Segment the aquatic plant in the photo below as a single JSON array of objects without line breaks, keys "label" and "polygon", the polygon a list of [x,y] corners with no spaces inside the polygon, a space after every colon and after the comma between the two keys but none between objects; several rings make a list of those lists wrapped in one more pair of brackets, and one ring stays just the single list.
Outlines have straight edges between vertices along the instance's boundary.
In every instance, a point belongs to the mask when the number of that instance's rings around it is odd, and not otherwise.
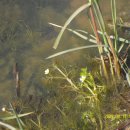
[{"label": "aquatic plant", "polygon": [[[63,27],[59,25],[51,23],[48,23],[59,28],[61,28],[61,30],[54,44],[53,48],[56,49],[58,46],[60,42],[62,36],[65,30],[67,30],[73,33],[81,38],[85,40],[87,40],[92,43],[94,43],[97,45],[89,45],[81,47],[78,47],[73,49],[69,49],[55,54],[48,57],[47,58],[47,59],[55,57],[59,55],[74,51],[87,48],[97,47],[99,51],[101,61],[102,65],[102,69],[107,80],[108,78],[110,74],[112,75],[113,79],[117,78],[120,79],[122,74],[121,75],[121,71],[124,71],[127,76],[129,67],[126,64],[127,57],[130,41],[123,39],[118,36],[117,27],[116,5],[116,4],[115,0],[111,0],[111,8],[113,25],[113,29],[114,35],[110,37],[106,30],[106,25],[103,18],[102,12],[100,9],[100,8],[99,4],[97,0],[90,0],[88,3],[83,5],[74,12],[68,19],[65,23]],[[83,30],[76,30],[68,28],[67,29],[68,26],[76,16],[82,12],[83,10],[87,10],[88,12],[88,18],[90,22],[92,29],[94,33],[94,36]],[[89,34],[90,36],[90,40],[87,36],[86,38],[86,34]],[[126,52],[125,53],[124,55],[120,54],[122,53],[122,50]],[[123,49],[126,45],[127,46],[126,50]]]},{"label": "aquatic plant", "polygon": [[[3,110],[6,115],[1,117],[2,122],[6,123],[16,128],[20,128],[19,122],[21,124],[23,129],[31,130],[32,128],[42,130],[46,129],[49,130],[53,128],[58,129],[73,129],[71,130],[79,129],[83,130],[90,129],[104,130],[111,129],[115,129],[119,125],[114,123],[122,121],[119,119],[114,119],[111,123],[110,119],[106,120],[105,117],[107,113],[112,112],[119,107],[117,103],[121,103],[118,96],[116,103],[113,106],[111,102],[114,102],[114,98],[111,93],[114,93],[114,97],[116,95],[113,84],[111,88],[109,93],[108,92],[109,87],[107,87],[102,79],[102,77],[98,71],[95,77],[92,73],[87,67],[78,69],[73,66],[65,68],[62,64],[59,65],[55,64],[49,67],[45,67],[44,80],[47,81],[45,85],[49,94],[44,97],[46,102],[42,102],[40,106],[36,109],[31,106],[24,104],[24,106],[17,106],[15,107],[11,105],[7,110],[4,107]],[[34,107],[36,102],[33,102]],[[107,106],[110,111],[107,111]],[[108,96],[110,92],[111,97]],[[34,111],[32,112],[26,112],[28,111]],[[107,96],[109,99],[106,100]],[[18,112],[18,107],[20,109]]]},{"label": "aquatic plant", "polygon": [[[101,80],[99,84],[96,84],[95,80],[93,76],[87,69],[88,68],[82,68],[80,74],[80,76],[77,82],[71,79],[68,74],[67,74],[56,65],[54,63],[53,67],[56,72],[57,70],[57,73],[48,75],[45,77],[48,79],[55,80],[53,79],[62,80],[66,80],[69,84],[66,83],[64,90],[69,91],[73,91],[71,92],[76,93],[75,101],[80,105],[82,106],[87,105],[88,109],[85,110],[81,115],[81,120],[83,119],[86,123],[91,122],[94,129],[94,127],[95,127],[102,130],[103,128],[103,117],[100,105],[101,100],[99,98],[100,96],[98,95],[103,95],[103,94],[105,91],[105,87],[101,82]],[[60,110],[63,115],[66,116],[66,113]],[[84,116],[88,117],[88,119],[84,117]],[[89,126],[85,127],[88,128],[88,127]],[[98,80],[100,80],[99,78]]]},{"label": "aquatic plant", "polygon": [[[114,89],[116,89],[112,92],[117,91],[117,85],[115,85],[116,78],[117,79],[121,79],[123,74],[121,73],[124,72],[129,85],[130,77],[129,72],[129,68],[126,63],[128,51],[130,47],[130,41],[126,39],[124,39],[118,36],[117,27],[118,24],[116,10],[116,2],[115,0],[111,0],[111,9],[113,25],[113,35],[109,35],[107,31],[105,22],[103,18],[102,11],[100,10],[100,6],[97,0],[88,0],[90,1],[86,4],[85,4],[76,10],[68,19],[63,26],[58,25],[53,23],[48,23],[51,25],[56,27],[61,28],[61,30],[54,44],[53,48],[56,49],[58,46],[60,42],[62,36],[65,30],[72,32],[74,34],[80,38],[81,38],[94,44],[95,45],[89,45],[75,48],[66,50],[61,52],[59,52],[48,57],[45,59],[48,59],[67,53],[78,50],[87,48],[87,49],[95,47],[98,48],[100,59],[102,65],[101,69],[103,73],[102,77],[105,77],[109,83],[110,84],[112,83]],[[110,127],[109,125],[108,127],[109,121],[103,118],[102,107],[101,107],[103,103],[102,98],[103,100],[104,100],[107,95],[106,90],[108,89],[103,85],[99,84],[101,85],[95,83],[95,80],[91,73],[88,72],[87,68],[83,68],[81,71],[80,76],[80,84],[76,84],[72,81],[73,80],[67,76],[59,67],[55,66],[54,67],[63,77],[58,79],[65,79],[70,85],[68,89],[72,90],[77,93],[77,98],[75,99],[81,99],[77,101],[81,105],[85,103],[85,104],[89,104],[88,109],[82,113],[82,116],[83,122],[81,123],[84,127],[84,129],[89,128],[90,124],[92,125],[92,129],[101,129],[99,130],[107,129],[116,128],[121,119],[117,120],[113,120],[113,122]],[[83,10],[87,10],[88,14],[88,19],[90,22],[93,31],[93,35],[86,31],[78,29],[72,29],[68,27],[68,26],[76,16],[82,12]],[[114,105],[115,109],[118,107]],[[126,53],[122,54],[122,52],[123,51]],[[100,98],[99,98],[101,95],[102,99]],[[111,79],[109,78],[112,77]],[[116,122],[115,124],[113,123]]]},{"label": "aquatic plant", "polygon": [[16,119],[18,126],[20,130],[24,130],[25,126],[26,126],[22,120],[21,121],[21,117],[25,117],[29,115],[34,113],[35,112],[31,112],[20,114],[17,113],[13,105],[12,104],[11,102],[10,104],[10,108],[6,109],[8,108],[3,107],[2,110],[6,115],[7,116],[0,117],[0,120],[4,122],[0,122],[0,126],[1,125],[11,130],[16,130],[16,128],[6,123],[5,121],[15,120]]},{"label": "aquatic plant", "polygon": [[[113,129],[119,124],[121,120],[119,119],[112,120],[112,123],[104,119],[105,107],[110,107],[113,109],[115,108],[106,102],[110,100],[114,101],[113,99],[116,94],[114,90],[115,88],[113,84],[110,93],[114,93],[114,96],[112,95],[111,100],[110,97],[107,101],[104,101],[108,93],[106,91],[110,88],[103,83],[103,77],[100,72],[96,72],[97,75],[95,77],[92,73],[87,67],[81,69],[80,75],[78,72],[80,69],[74,70],[75,74],[71,73],[73,66],[70,71],[65,70],[64,68],[54,64],[52,68],[54,72],[52,75],[52,70],[48,67],[44,72],[44,76],[50,81],[54,82],[50,85],[56,90],[52,92],[52,98],[49,89],[49,85],[47,86],[48,90],[48,95],[51,97],[45,97],[47,102],[42,104],[43,106],[38,108],[35,112],[26,112],[20,111],[19,114],[11,103],[10,105],[11,111],[8,112],[7,115],[0,118],[0,125],[12,130],[19,128],[20,130],[25,129],[29,130],[33,129],[37,129],[41,130],[46,129],[46,130],[55,129],[69,129],[73,130],[80,129],[84,130],[89,129],[103,130],[107,128],[108,130]],[[56,49],[65,30],[67,30],[79,37],[94,44],[70,49],[60,52],[48,57],[47,59],[51,58],[67,53],[78,50],[85,49],[94,48],[98,48],[100,56],[100,60],[102,64],[103,68],[104,75],[109,81],[109,75],[116,76],[116,74],[119,79],[121,76],[121,69],[125,72],[128,83],[130,84],[130,74],[128,66],[126,64],[128,50],[130,41],[119,37],[117,31],[117,26],[116,5],[115,0],[111,0],[112,15],[113,23],[113,29],[114,35],[110,37],[106,30],[106,26],[104,22],[100,8],[97,0],[90,0],[89,3],[82,6],[72,14],[63,27],[59,25],[51,23],[49,24],[62,29],[56,41],[54,48]],[[90,21],[94,35],[90,34],[84,30],[72,29],[67,27],[75,17],[81,12],[87,9],[88,13],[88,18]],[[126,44],[127,48],[124,55],[121,55],[121,52]],[[27,117],[25,116],[32,114],[34,115],[31,117]],[[15,124],[8,122],[14,120]],[[116,103],[116,109],[120,107]],[[120,102],[118,96],[115,98]],[[104,110],[101,108],[105,104]],[[6,112],[5,108],[1,109]],[[30,108],[26,108],[26,110],[30,110]],[[55,82],[56,79],[59,82]],[[14,124],[10,126],[9,124]],[[35,102],[33,105],[35,106]]]}]

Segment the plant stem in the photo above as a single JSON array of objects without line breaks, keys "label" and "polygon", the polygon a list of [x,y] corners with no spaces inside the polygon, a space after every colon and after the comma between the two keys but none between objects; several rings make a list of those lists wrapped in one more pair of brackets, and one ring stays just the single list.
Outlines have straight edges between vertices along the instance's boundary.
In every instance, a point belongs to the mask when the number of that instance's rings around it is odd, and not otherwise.
[{"label": "plant stem", "polygon": [[72,80],[68,78],[66,74],[63,74],[65,73],[61,70],[55,65],[54,64],[54,68],[58,70],[60,73],[61,74],[65,77],[65,79],[69,82],[72,87],[73,85],[73,89],[75,89],[75,91],[79,90],[79,88],[71,81]]},{"label": "plant stem", "polygon": [[115,50],[111,41],[111,40],[107,34],[106,33],[107,40],[108,38],[108,43],[110,47],[111,52],[113,57],[114,63],[114,67],[115,73],[116,73],[118,78],[120,78],[120,66],[118,60],[118,58],[116,54]]},{"label": "plant stem", "polygon": [[[94,31],[94,32],[96,36],[96,40],[98,45],[102,45],[102,44],[100,40],[97,28],[94,16],[92,6],[92,4],[89,8],[90,17],[91,17],[92,24]],[[106,67],[102,53],[103,53],[103,51],[102,47],[97,48],[99,49],[100,56],[102,63],[103,68],[105,77],[107,78],[105,79],[108,79],[108,75],[107,72]]]}]

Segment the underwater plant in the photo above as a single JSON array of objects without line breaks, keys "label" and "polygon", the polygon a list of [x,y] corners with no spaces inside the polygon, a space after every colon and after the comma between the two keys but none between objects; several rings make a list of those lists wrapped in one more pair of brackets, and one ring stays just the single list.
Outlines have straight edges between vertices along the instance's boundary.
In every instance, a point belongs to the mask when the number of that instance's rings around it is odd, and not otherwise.
[{"label": "underwater plant", "polygon": [[[90,124],[88,123],[91,123],[92,128],[100,129],[102,130],[104,126],[103,125],[103,117],[101,107],[100,105],[101,101],[99,97],[100,97],[101,94],[103,96],[105,92],[105,85],[99,80],[101,79],[97,79],[99,83],[96,83],[93,75],[89,72],[87,68],[82,68],[80,74],[79,80],[78,81],[74,81],[69,75],[56,65],[53,65],[53,70],[57,72],[56,73],[52,72],[54,73],[47,75],[46,76],[47,79],[51,79],[53,83],[53,80],[58,80],[60,83],[60,80],[66,81],[65,86],[66,87],[60,87],[64,89],[64,91],[68,91],[68,92],[72,91],[73,95],[75,92],[76,94],[74,101],[75,100],[79,106],[87,106],[87,110],[86,108],[83,112],[82,110],[81,113],[79,121],[80,121],[85,125],[81,126],[84,127],[87,129],[88,129]],[[67,115],[66,112],[61,111],[62,114],[63,112],[63,116]]]}]

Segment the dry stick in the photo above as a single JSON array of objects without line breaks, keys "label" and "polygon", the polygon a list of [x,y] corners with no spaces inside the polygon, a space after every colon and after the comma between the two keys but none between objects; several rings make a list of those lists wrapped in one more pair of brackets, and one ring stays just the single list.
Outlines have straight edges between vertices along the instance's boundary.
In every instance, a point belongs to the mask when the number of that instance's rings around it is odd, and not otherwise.
[{"label": "dry stick", "polygon": [[17,72],[16,75],[16,91],[17,97],[20,97],[20,83],[19,72]]},{"label": "dry stick", "polygon": [[15,83],[16,87],[15,85],[16,89],[16,96],[19,97],[20,97],[20,81],[18,69],[18,65],[19,64],[15,63],[13,72],[14,74]]},{"label": "dry stick", "polygon": [[[97,44],[102,45],[101,41],[100,40],[97,28],[94,16],[92,8],[92,6],[90,6],[89,9],[90,16],[91,18],[92,24],[94,31],[94,32],[96,36],[96,38]],[[103,52],[103,48],[101,47],[97,48],[99,49],[100,56],[102,63],[103,68],[105,77],[106,77],[107,80],[108,78],[108,76],[105,64],[104,59],[102,54]]]}]

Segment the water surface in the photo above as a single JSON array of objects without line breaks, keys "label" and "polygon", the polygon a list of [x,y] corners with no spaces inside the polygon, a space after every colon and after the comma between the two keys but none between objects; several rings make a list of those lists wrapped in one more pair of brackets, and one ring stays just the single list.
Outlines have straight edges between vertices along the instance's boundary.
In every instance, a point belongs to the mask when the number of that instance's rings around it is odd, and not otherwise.
[{"label": "water surface", "polygon": [[[18,63],[20,75],[20,80],[22,95],[33,94],[44,95],[46,92],[42,79],[44,75],[44,69],[48,67],[48,65],[52,60],[45,60],[45,56],[46,57],[56,52],[66,49],[80,46],[81,45],[90,44],[83,40],[76,37],[72,34],[68,32],[65,33],[57,50],[52,49],[53,44],[58,33],[59,29],[53,27],[48,24],[48,22],[57,23],[55,24],[63,25],[66,20],[70,15],[74,11],[80,6],[86,2],[86,0],[36,0],[38,1],[32,0],[21,0],[23,1],[15,0],[1,0],[0,3],[0,105],[4,104],[9,100],[16,96],[15,91],[15,85],[13,73],[13,67],[15,63]],[[68,64],[81,64],[85,62],[83,58],[84,53],[87,57],[89,51],[84,51],[80,51],[58,57],[58,61],[64,62]],[[130,0],[117,0],[117,7],[118,17],[122,17],[123,21],[129,21],[130,19],[129,9],[130,5]],[[77,17],[69,27],[91,31],[90,26],[85,11]],[[103,12],[106,21],[111,21],[110,6],[110,1],[106,0],[102,0],[101,5]],[[96,55],[93,51],[92,55]]]}]

